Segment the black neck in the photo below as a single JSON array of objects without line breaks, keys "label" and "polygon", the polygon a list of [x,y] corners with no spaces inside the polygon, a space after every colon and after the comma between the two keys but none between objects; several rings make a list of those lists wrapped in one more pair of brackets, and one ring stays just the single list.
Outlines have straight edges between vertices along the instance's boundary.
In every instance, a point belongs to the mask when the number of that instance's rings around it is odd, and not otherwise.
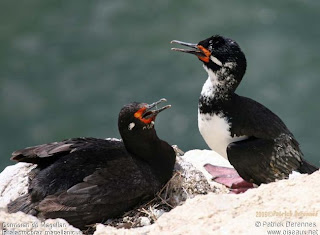
[{"label": "black neck", "polygon": [[210,78],[210,74],[209,77],[203,86],[199,100],[199,106],[198,106],[200,113],[210,113],[215,111],[218,112],[223,109],[221,108],[226,104],[230,102],[234,93],[234,89],[229,90],[224,87],[216,81],[214,79]]},{"label": "black neck", "polygon": [[222,110],[225,115],[228,109],[226,108],[230,105],[232,105],[232,98],[235,94],[234,93],[231,95],[229,95],[227,99],[219,99],[209,98],[201,95],[199,99],[198,108],[200,113],[206,114],[209,113],[214,113],[218,114],[222,112]]},{"label": "black neck", "polygon": [[142,135],[138,138],[128,139],[124,140],[124,143],[128,152],[129,152],[138,158],[147,162],[151,167],[153,171],[161,183],[165,183],[171,178],[175,162],[175,153],[172,147],[166,142],[157,137],[155,130],[147,135]]}]

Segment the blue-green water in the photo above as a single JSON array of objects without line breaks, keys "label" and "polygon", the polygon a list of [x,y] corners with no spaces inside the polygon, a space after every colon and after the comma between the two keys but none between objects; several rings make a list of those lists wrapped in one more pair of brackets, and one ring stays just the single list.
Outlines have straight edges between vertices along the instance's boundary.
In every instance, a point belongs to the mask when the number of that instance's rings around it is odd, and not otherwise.
[{"label": "blue-green water", "polygon": [[246,53],[248,64],[247,72],[239,88],[238,93],[255,99],[267,106],[281,117],[299,141],[306,158],[319,166],[319,155],[317,148],[319,138],[320,36],[320,2],[316,0],[258,1],[217,1],[207,0],[193,1],[189,0],[171,1],[164,0],[150,1],[146,0],[88,1],[44,1],[40,0],[20,1],[2,0],[0,4],[0,144],[0,170],[11,163],[9,159],[12,151],[29,146],[80,136],[105,137],[119,137],[117,126],[117,116],[122,105],[132,101],[151,102],[163,97],[167,98],[173,108],[160,114],[155,125],[159,136],[185,150],[197,148],[207,148],[197,129],[197,101],[202,86],[207,76],[200,62],[194,57],[170,51],[170,40],[175,39],[196,42],[214,34],[221,34],[235,39]]}]

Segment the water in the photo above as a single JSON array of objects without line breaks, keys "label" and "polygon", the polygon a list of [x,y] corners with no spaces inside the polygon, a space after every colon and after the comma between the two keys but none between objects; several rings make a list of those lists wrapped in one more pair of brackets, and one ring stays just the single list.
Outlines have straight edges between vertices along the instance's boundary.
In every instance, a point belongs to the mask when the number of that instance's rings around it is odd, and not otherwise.
[{"label": "water", "polygon": [[197,100],[202,86],[207,76],[200,62],[192,56],[170,51],[170,41],[174,39],[196,42],[214,34],[221,34],[235,39],[240,45],[247,56],[248,68],[245,77],[238,90],[238,94],[244,95],[259,101],[271,109],[281,117],[299,141],[306,158],[320,166],[317,148],[319,137],[319,114],[320,58],[319,1],[235,1],[172,1],[160,0],[151,2],[147,0],[89,1],[13,1],[5,0],[0,2],[0,105],[1,109],[0,118],[1,131],[0,136],[0,170],[13,162],[8,161],[12,151],[25,147],[79,136],[106,137],[119,137],[117,126],[117,118],[120,108],[125,104],[132,101],[152,102],[163,97],[167,98],[173,108],[160,114],[155,125],[159,136],[185,150],[197,148],[207,148],[197,129]]}]

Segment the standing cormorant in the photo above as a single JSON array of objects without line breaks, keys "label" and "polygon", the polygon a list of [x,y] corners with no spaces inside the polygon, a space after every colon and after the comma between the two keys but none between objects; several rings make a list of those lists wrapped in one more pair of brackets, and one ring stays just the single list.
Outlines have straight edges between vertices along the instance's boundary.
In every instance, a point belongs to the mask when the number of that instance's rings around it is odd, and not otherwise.
[{"label": "standing cormorant", "polygon": [[[276,180],[288,178],[289,174],[293,171],[298,171],[302,173],[312,173],[319,169],[305,161],[297,140],[278,116],[261,104],[249,98],[237,95],[235,91],[244,76],[246,69],[246,59],[244,54],[237,43],[233,40],[222,36],[216,35],[199,42],[198,44],[187,43],[175,40],[171,42],[189,47],[192,49],[186,49],[172,48],[172,50],[196,55],[203,64],[203,66],[209,76],[203,86],[199,100],[198,111],[198,126],[201,134],[210,148],[229,160],[239,174],[244,180],[257,184],[272,182]],[[210,165],[205,167],[210,171],[215,170]],[[230,175],[230,170],[225,175]]]}]

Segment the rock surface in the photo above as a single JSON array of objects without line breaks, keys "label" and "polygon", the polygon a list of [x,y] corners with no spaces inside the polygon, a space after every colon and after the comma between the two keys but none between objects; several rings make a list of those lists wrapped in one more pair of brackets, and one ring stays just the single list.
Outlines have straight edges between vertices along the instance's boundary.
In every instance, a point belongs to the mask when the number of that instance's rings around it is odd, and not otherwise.
[{"label": "rock surface", "polygon": [[50,219],[43,221],[41,221],[35,217],[30,215],[27,215],[21,212],[16,213],[12,214],[9,214],[3,211],[0,211],[0,234],[6,235],[4,234],[12,235],[10,234],[18,235],[23,234],[42,235],[47,234],[62,235],[66,234],[70,235],[83,234],[80,230],[68,224],[65,220],[61,219]]},{"label": "rock surface", "polygon": [[284,180],[266,185],[262,185],[256,189],[250,189],[246,193],[237,195],[229,194],[217,194],[199,195],[192,199],[188,200],[185,204],[174,209],[160,217],[155,224],[146,227],[127,230],[122,229],[118,230],[98,224],[95,235],[108,234],[190,234],[268,234],[267,231],[278,230],[285,231],[278,234],[320,234],[320,195],[317,191],[320,186],[320,172],[318,171],[309,176],[305,175],[293,180]]},{"label": "rock surface", "polygon": [[31,164],[27,163],[17,163],[17,164],[10,166],[7,167],[1,172],[0,177],[0,208],[4,208],[10,201],[26,193],[27,192],[28,184],[28,175],[29,171],[33,169],[35,166]]},{"label": "rock surface", "polygon": [[[138,228],[126,229],[117,229],[110,226],[98,225],[94,234],[98,235],[103,234],[197,234],[267,234],[273,231],[281,231],[273,234],[320,234],[320,194],[317,192],[320,187],[320,172],[318,171],[311,175],[303,175],[291,180],[283,180],[266,185],[262,185],[258,188],[248,190],[246,193],[237,195],[224,193],[223,188],[207,195],[199,195],[189,199],[183,204],[162,215],[154,224],[148,226],[148,222],[144,217],[142,220],[147,226]],[[38,224],[42,223],[33,216],[24,215],[23,213],[9,214],[0,211],[0,223],[2,226],[6,223],[30,223],[35,221]],[[215,154],[210,151],[204,151],[194,150],[185,155],[186,159],[200,157],[206,155]],[[9,187],[3,187],[3,180],[9,180],[5,177],[0,174],[0,202],[2,203],[4,194],[2,192],[10,193]],[[48,228],[42,226],[41,229],[55,229],[58,231],[73,231],[79,233],[79,230],[72,227],[57,228],[52,226]],[[66,224],[65,220],[46,220],[45,223],[56,223]],[[11,228],[11,230],[20,231],[25,231],[25,228]],[[15,194],[21,194],[22,191],[16,190]],[[32,231],[40,231],[38,227]],[[63,234],[57,232],[51,234]],[[15,191],[11,191],[12,196]],[[209,184],[215,184],[213,181]]]}]

